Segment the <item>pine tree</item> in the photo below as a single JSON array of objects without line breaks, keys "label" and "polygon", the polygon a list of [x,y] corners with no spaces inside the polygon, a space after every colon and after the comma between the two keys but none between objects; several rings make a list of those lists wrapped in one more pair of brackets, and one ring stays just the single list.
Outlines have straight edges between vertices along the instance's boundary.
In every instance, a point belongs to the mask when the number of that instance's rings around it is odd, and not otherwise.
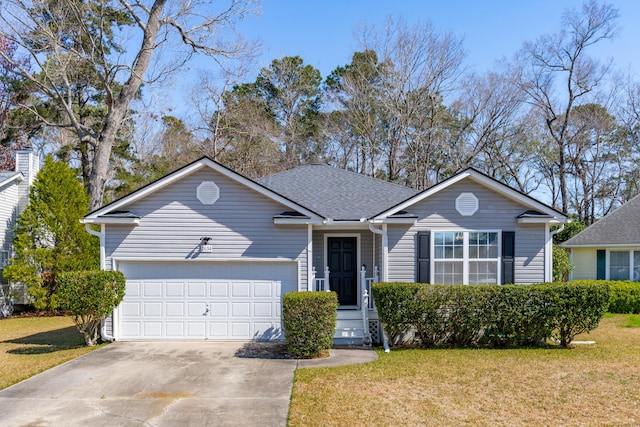
[{"label": "pine tree", "polygon": [[30,192],[29,204],[19,218],[14,233],[15,256],[4,270],[3,275],[10,282],[26,284],[29,294],[33,297],[35,309],[54,309],[58,307],[56,295],[56,277],[59,273],[69,271],[99,269],[99,240],[87,232],[79,221],[88,211],[89,198],[80,182],[66,164],[55,161],[49,156],[38,174]]}]

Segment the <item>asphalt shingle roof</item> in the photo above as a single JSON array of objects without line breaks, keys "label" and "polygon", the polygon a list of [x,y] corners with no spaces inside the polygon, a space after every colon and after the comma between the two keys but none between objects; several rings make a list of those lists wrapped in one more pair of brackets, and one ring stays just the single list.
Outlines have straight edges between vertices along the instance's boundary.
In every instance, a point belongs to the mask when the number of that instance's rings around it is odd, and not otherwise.
[{"label": "asphalt shingle roof", "polygon": [[374,178],[337,168],[324,164],[309,164],[258,179],[259,183],[301,205],[333,220],[358,220],[362,218],[368,218],[397,204],[417,194],[416,190]]},{"label": "asphalt shingle roof", "polygon": [[605,216],[570,239],[564,242],[563,246],[595,246],[618,245],[640,245],[640,196],[637,196],[632,199],[614,211]]},{"label": "asphalt shingle roof", "polygon": [[12,171],[0,171],[0,183],[1,183],[17,174],[20,174],[20,172]]}]

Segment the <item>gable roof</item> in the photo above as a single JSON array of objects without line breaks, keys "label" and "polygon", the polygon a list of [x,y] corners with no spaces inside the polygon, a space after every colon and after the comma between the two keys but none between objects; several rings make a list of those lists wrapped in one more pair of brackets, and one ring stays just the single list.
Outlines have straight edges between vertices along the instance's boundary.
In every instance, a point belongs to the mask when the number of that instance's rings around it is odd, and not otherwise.
[{"label": "gable roof", "polygon": [[338,221],[367,219],[379,212],[417,194],[416,190],[368,176],[323,164],[308,164],[262,178],[257,180],[262,185],[282,195],[303,205],[327,218]]},{"label": "gable roof", "polygon": [[21,172],[13,171],[0,171],[0,186],[4,185],[16,179],[21,180],[25,177],[23,175]]},{"label": "gable roof", "polygon": [[623,246],[640,246],[640,196],[636,196],[614,211],[608,214],[568,240],[560,245],[564,247]]},{"label": "gable roof", "polygon": [[[222,165],[207,157],[203,157],[129,194],[88,214],[83,221],[85,223],[104,223],[112,221],[108,217],[114,217],[113,221],[122,222],[123,216],[122,207],[135,201],[139,200],[152,193],[177,181],[183,177],[193,173],[203,168],[210,168],[235,181],[250,188],[263,195],[282,204],[290,209],[300,213],[311,219],[323,219],[319,214],[297,203],[283,195],[279,194],[256,182]],[[115,212],[118,212],[117,218],[112,216]]]},{"label": "gable roof", "polygon": [[475,182],[499,193],[506,197],[523,205],[528,210],[518,217],[520,222],[538,222],[563,223],[567,221],[567,217],[561,212],[537,200],[526,194],[512,188],[472,168],[468,168],[437,184],[375,215],[374,220],[381,220],[397,214],[402,211],[409,210],[411,206],[465,179],[470,179]]}]

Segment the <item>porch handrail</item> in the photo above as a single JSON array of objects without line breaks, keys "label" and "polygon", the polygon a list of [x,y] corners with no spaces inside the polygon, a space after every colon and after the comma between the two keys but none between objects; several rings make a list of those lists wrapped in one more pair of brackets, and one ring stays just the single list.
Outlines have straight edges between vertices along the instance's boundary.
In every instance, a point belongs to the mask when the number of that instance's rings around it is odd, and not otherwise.
[{"label": "porch handrail", "polygon": [[369,309],[369,294],[367,288],[368,280],[366,276],[366,269],[364,265],[363,265],[360,272],[361,278],[362,304],[361,309],[363,324],[363,345],[370,346],[372,342],[371,337],[369,326],[369,319],[368,315]]}]

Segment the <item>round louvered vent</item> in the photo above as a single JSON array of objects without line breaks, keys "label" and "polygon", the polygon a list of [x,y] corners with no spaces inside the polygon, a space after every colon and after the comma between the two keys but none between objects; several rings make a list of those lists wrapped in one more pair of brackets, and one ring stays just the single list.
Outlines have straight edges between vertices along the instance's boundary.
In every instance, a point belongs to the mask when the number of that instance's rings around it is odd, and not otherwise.
[{"label": "round louvered vent", "polygon": [[456,210],[463,216],[472,216],[478,210],[479,206],[479,202],[476,196],[472,193],[461,193],[456,199],[455,204]]},{"label": "round louvered vent", "polygon": [[197,188],[197,197],[200,202],[204,205],[211,205],[215,203],[219,198],[220,193],[219,188],[213,181],[203,181]]}]

